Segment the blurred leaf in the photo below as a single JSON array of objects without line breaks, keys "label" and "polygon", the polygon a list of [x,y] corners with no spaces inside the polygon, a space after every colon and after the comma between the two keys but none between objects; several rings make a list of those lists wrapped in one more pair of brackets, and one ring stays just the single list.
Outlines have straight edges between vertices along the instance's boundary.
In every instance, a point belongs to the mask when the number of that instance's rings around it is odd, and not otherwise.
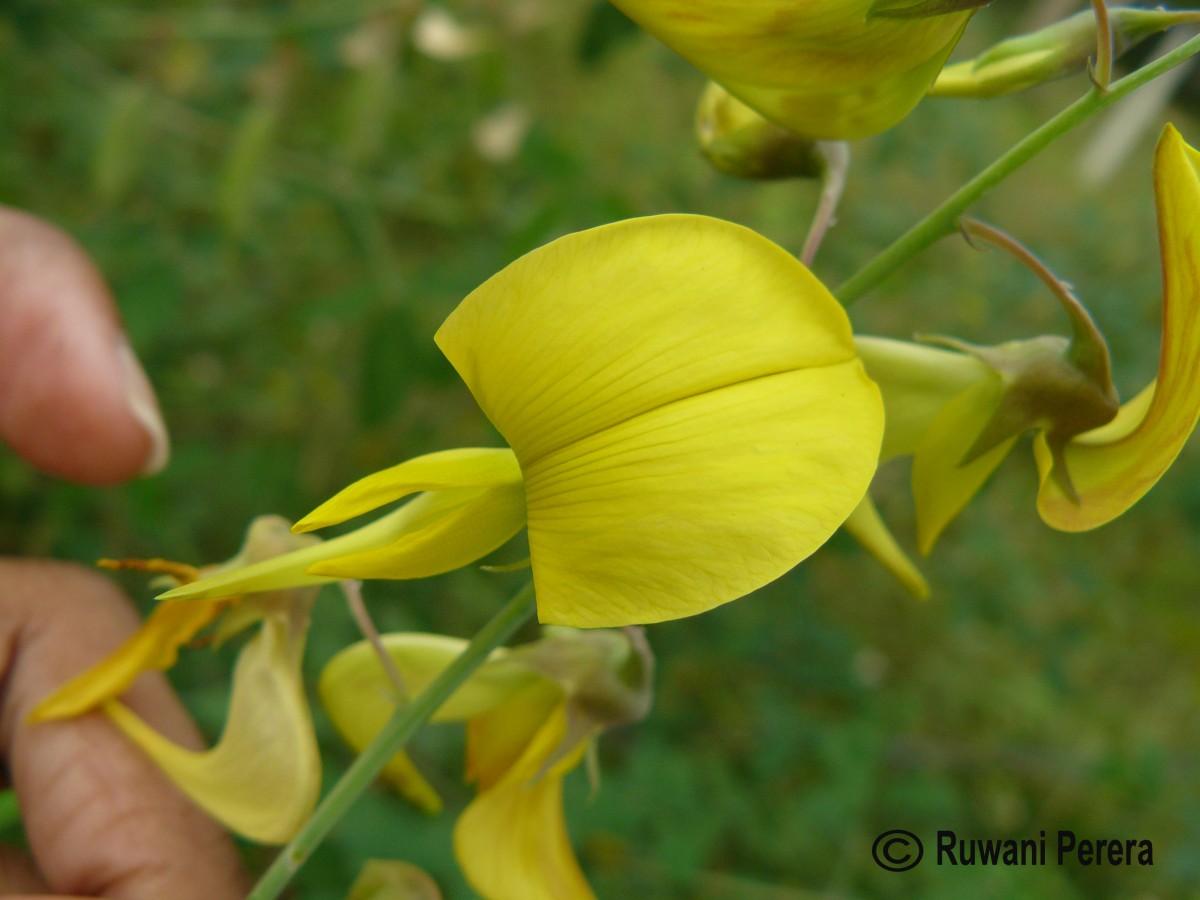
[{"label": "blurred leaf", "polygon": [[4,6],[3,13],[14,25],[22,41],[34,46],[39,45],[47,35],[51,24],[53,13],[53,8],[39,0],[8,0]]},{"label": "blurred leaf", "polygon": [[20,829],[22,818],[15,792],[11,789],[0,791],[0,834],[6,834],[15,829]]},{"label": "blurred leaf", "polygon": [[414,389],[429,368],[429,358],[436,351],[429,340],[421,338],[411,315],[406,310],[394,310],[375,316],[370,320],[362,357],[362,375],[360,397],[360,423],[367,428],[373,428],[383,423]]},{"label": "blurred leaf", "polygon": [[623,44],[634,38],[639,32],[638,26],[622,12],[606,0],[602,0],[591,6],[579,38],[577,52],[578,58],[585,68],[597,67],[614,51]]},{"label": "blurred leaf", "polygon": [[265,163],[276,133],[280,112],[275,102],[260,100],[246,110],[236,130],[235,135],[219,177],[218,204],[226,227],[236,236],[242,236],[247,229],[266,174]]},{"label": "blurred leaf", "polygon": [[141,163],[149,104],[149,96],[145,87],[138,82],[120,82],[110,93],[106,117],[102,128],[93,163],[93,185],[102,204],[111,205],[123,198],[136,176]]},{"label": "blurred leaf", "polygon": [[341,42],[342,54],[350,68],[349,82],[339,111],[341,123],[338,141],[340,155],[348,162],[354,165],[375,161],[382,152],[392,110],[398,93],[396,23],[389,17],[367,19],[359,28]]}]

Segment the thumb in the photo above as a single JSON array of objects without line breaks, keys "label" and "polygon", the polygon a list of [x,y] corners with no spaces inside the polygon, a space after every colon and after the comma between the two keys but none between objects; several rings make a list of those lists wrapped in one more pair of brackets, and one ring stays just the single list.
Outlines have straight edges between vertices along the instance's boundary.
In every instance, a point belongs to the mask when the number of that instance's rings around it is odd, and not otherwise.
[{"label": "thumb", "polygon": [[[110,583],[92,573],[64,564],[0,560],[0,755],[18,796],[36,870],[18,867],[11,856],[0,858],[0,893],[38,890],[38,877],[55,890],[71,894],[140,900],[238,897],[244,893],[243,878],[234,848],[219,826],[198,809],[98,711],[67,721],[30,725],[28,712],[50,691],[112,650],[138,626],[133,610]],[[160,673],[145,674],[122,699],[172,740],[195,747],[200,740],[192,723]]]},{"label": "thumb", "polygon": [[110,484],[161,469],[168,457],[168,440],[154,394],[122,331],[113,302],[100,274],[81,248],[68,235],[30,215],[0,205],[0,437],[32,465],[50,474],[92,484]]}]

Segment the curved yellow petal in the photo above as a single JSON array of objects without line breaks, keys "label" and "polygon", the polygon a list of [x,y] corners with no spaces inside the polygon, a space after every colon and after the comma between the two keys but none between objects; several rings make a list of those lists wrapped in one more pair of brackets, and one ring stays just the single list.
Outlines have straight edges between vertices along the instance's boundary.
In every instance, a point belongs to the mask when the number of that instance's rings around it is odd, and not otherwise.
[{"label": "curved yellow petal", "polygon": [[886,421],[880,462],[899,456],[913,454],[920,445],[933,421],[949,401],[980,380],[992,377],[992,372],[982,361],[968,354],[942,349],[925,344],[868,336],[855,336],[855,346],[870,378],[878,384],[883,397]]},{"label": "curved yellow petal", "polygon": [[857,363],[845,312],[813,275],[785,251],[746,228],[706,217],[674,215],[631,220],[567,236],[521,258],[473,292],[440,328],[436,340],[519,458],[525,481],[531,553],[542,621],[582,626],[621,625],[693,614],[743,595],[781,575],[818,547],[858,503],[875,468],[883,421],[878,392]]},{"label": "curved yellow petal", "polygon": [[1008,453],[1016,440],[1015,436],[1004,441],[966,465],[959,465],[990,420],[1003,393],[1003,387],[999,378],[993,376],[972,386],[947,404],[931,425],[913,458],[912,483],[916,513],[918,550],[924,555],[930,553],[940,533],[979,490]]},{"label": "curved yellow petal", "polygon": [[143,671],[167,669],[175,663],[179,648],[188,642],[226,607],[226,602],[202,600],[158,605],[138,631],[106,658],[69,681],[39,703],[30,715],[30,722],[46,721],[76,716],[124,693]]},{"label": "curved yellow petal", "polygon": [[546,761],[558,750],[566,731],[566,702],[559,702],[503,777],[474,800],[459,817],[454,832],[455,853],[471,887],[490,900],[588,900],[594,896],[576,860],[566,828],[562,804],[562,779],[567,772],[579,763],[586,749],[585,741],[543,772]]},{"label": "curved yellow petal", "polygon": [[299,657],[303,642],[302,636],[290,635],[286,617],[274,616],[264,619],[261,630],[242,649],[234,672],[232,696],[226,726],[218,744],[206,752],[193,752],[168,741],[122,704],[110,701],[104,708],[110,718],[166,772],[195,802],[235,832],[261,843],[283,843],[290,839],[311,813],[320,790],[320,759],[301,679]]},{"label": "curved yellow petal", "polygon": [[[1097,439],[1096,433],[1083,434],[1065,447],[1065,462],[1080,501],[1075,505],[1050,476],[1050,458],[1043,441],[1037,457],[1041,480],[1038,501],[1039,514],[1050,526],[1067,531],[1082,531],[1102,525],[1126,511],[1149,490],[1168,469],[1194,429],[1200,414],[1200,153],[1186,144],[1174,126],[1167,124],[1160,138],[1155,157],[1155,187],[1164,284],[1162,343],[1157,380],[1147,409],[1140,420],[1128,413]],[[1119,437],[1115,427],[1124,428],[1136,420],[1136,427]]]},{"label": "curved yellow petal", "polygon": [[[519,479],[516,483],[481,490],[463,489],[466,501],[448,510],[423,527],[415,528],[388,542],[350,554],[320,560],[307,570],[311,575],[366,579],[373,578],[406,579],[432,576],[468,565],[500,547],[517,533],[525,523],[526,515],[524,492]],[[425,496],[434,497],[455,492],[444,491]]]},{"label": "curved yellow petal", "polygon": [[[502,703],[471,718],[467,724],[468,729],[466,779],[475,783],[480,792],[488,790],[500,783],[518,763],[556,709],[562,705],[564,690],[553,681],[542,679],[530,682],[506,698]],[[556,745],[546,750],[539,766],[560,749]],[[560,740],[566,736],[565,729],[559,736]]]},{"label": "curved yellow petal", "polygon": [[514,453],[509,448],[462,448],[428,454],[372,474],[348,486],[297,522],[292,530],[302,532],[338,523],[414,493],[455,488],[484,488],[521,482],[521,472]]},{"label": "curved yellow petal", "polygon": [[869,492],[843,524],[843,528],[853,537],[912,594],[919,599],[927,599],[930,594],[928,583],[916,566],[898,544],[880,515]]},{"label": "curved yellow petal", "polygon": [[613,0],[627,15],[737,97],[775,123],[810,139],[853,139],[883,131],[906,116],[926,92],[956,44],[971,15],[970,11],[911,18],[871,16],[873,0]]}]

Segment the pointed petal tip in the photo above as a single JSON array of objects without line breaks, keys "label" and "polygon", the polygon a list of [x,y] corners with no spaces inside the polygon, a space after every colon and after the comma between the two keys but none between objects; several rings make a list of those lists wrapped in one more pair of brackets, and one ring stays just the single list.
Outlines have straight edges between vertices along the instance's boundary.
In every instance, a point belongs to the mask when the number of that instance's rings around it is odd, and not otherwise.
[{"label": "pointed petal tip", "polygon": [[928,583],[920,571],[900,546],[880,515],[868,492],[843,524],[843,529],[854,538],[917,600],[926,600],[931,595]]},{"label": "pointed petal tip", "polygon": [[299,520],[290,527],[293,534],[304,534],[336,523],[320,520],[311,513]]},{"label": "pointed petal tip", "polygon": [[346,493],[345,489],[329,498],[300,518],[290,527],[293,534],[303,534],[339,524],[359,513],[355,512],[350,515],[339,515],[337,500]]}]

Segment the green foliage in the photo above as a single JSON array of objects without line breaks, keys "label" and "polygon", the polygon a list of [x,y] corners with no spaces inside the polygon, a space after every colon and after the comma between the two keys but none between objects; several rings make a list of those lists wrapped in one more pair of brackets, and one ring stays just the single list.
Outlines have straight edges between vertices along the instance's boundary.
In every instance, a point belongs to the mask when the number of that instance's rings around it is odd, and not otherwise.
[{"label": "green foliage", "polygon": [[[683,210],[732,218],[796,250],[817,192],[810,183],[744,186],[708,170],[691,143],[691,111],[703,79],[600,3],[453,4],[459,23],[486,31],[484,50],[458,60],[432,58],[414,42],[417,3],[148,3],[120,6],[60,0],[7,5],[0,15],[0,197],[69,229],[100,262],[160,397],[176,449],[163,475],[119,489],[83,490],[32,474],[9,454],[0,455],[0,552],[90,561],[101,554],[215,561],[232,555],[246,522],[261,512],[297,517],[358,476],[430,449],[495,443],[494,434],[430,339],[439,322],[466,293],[517,255],[563,233],[631,215]],[[601,896],[734,898],[1183,896],[1199,883],[1200,793],[1195,543],[1200,535],[1200,454],[1192,447],[1139,507],[1103,531],[1078,537],[1051,532],[1034,517],[1032,467],[1021,449],[947,533],[927,567],[935,598],[917,605],[843,538],[759,594],[701,617],[649,629],[660,662],[659,699],[650,719],[605,740],[601,791],[591,802],[582,775],[568,783],[568,804],[581,857]],[[1087,133],[1055,146],[975,210],[1018,236],[1075,285],[1108,337],[1123,395],[1149,380],[1157,356],[1159,291],[1147,136],[1111,184],[1089,193],[1072,176]],[[856,147],[847,199],[815,270],[835,285],[985,163],[1085,88],[1079,79],[992,103],[927,102],[899,128]],[[1008,259],[946,240],[853,309],[857,328],[906,338],[916,328],[990,342],[1064,328],[1054,302]],[[301,873],[297,896],[340,898],[368,857],[403,857],[431,871],[451,898],[469,896],[451,856],[452,814],[466,802],[457,738],[436,726],[420,736],[413,753],[447,797],[450,813],[429,821],[379,790],[369,795]],[[1155,868],[917,869],[902,876],[880,871],[869,859],[874,835],[891,828],[1017,839],[1063,827],[1087,836],[1152,838]],[[472,634],[519,580],[469,569],[425,582],[370,585],[366,595],[381,628]],[[210,735],[221,723],[230,651],[191,650],[175,678]],[[332,591],[318,604],[307,664],[311,674],[355,633]],[[512,104],[530,123],[508,158],[482,137],[497,110]],[[905,472],[884,470],[880,504],[912,547]],[[318,712],[329,784],[350,759]],[[149,595],[140,578],[123,580],[134,597]]]}]

